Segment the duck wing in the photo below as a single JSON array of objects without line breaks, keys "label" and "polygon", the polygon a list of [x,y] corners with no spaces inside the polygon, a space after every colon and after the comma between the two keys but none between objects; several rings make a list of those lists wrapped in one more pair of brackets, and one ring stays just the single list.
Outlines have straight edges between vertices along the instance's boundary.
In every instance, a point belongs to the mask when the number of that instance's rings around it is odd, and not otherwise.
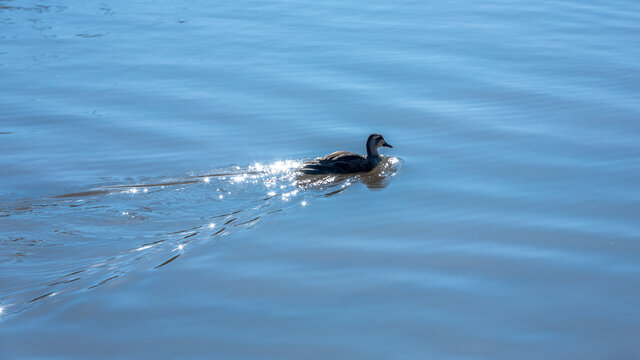
[{"label": "duck wing", "polygon": [[361,172],[371,170],[366,168],[368,164],[365,157],[361,155],[343,151],[330,154],[326,156],[307,163],[301,168],[301,171],[306,174],[345,174]]},{"label": "duck wing", "polygon": [[317,161],[321,163],[324,162],[330,162],[337,161],[348,162],[352,161],[356,162],[366,160],[366,158],[359,154],[343,151],[339,151],[330,154],[324,157],[317,159]]}]

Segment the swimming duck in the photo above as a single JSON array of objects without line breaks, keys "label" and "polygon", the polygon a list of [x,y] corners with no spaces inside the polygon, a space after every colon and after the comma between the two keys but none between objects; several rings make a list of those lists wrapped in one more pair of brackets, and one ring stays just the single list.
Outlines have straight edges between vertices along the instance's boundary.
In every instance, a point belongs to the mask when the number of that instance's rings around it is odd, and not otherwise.
[{"label": "swimming duck", "polygon": [[334,152],[324,157],[305,163],[300,171],[306,174],[345,174],[369,172],[376,168],[382,160],[378,150],[379,147],[385,147],[394,148],[386,142],[382,135],[376,133],[369,135],[366,143],[367,155],[366,157],[359,154],[343,151]]}]

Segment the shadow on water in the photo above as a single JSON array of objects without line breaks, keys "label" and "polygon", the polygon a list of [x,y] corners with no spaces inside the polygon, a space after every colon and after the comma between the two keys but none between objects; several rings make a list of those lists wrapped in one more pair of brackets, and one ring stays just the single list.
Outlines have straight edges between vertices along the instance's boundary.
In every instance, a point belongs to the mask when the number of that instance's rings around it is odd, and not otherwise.
[{"label": "shadow on water", "polygon": [[139,270],[161,269],[179,259],[184,252],[195,249],[196,245],[211,241],[224,241],[225,237],[237,231],[250,229],[271,215],[282,215],[309,205],[313,200],[335,196],[361,183],[371,190],[383,190],[400,169],[401,160],[386,156],[380,166],[370,173],[350,176],[342,175],[304,175],[297,171],[300,161],[281,161],[266,165],[258,164],[243,168],[237,166],[203,174],[197,174],[175,179],[147,179],[134,184],[102,185],[90,190],[69,193],[0,207],[3,231],[0,240],[0,284],[0,306],[5,316],[18,313],[45,301],[102,286],[132,271]]}]

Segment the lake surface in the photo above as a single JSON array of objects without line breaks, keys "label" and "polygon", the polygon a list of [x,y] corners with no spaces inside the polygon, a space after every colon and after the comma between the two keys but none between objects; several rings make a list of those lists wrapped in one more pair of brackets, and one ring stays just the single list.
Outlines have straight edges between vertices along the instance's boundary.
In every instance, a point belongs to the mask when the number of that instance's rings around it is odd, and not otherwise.
[{"label": "lake surface", "polygon": [[[8,359],[165,358],[288,359],[637,359],[640,321],[640,3],[633,1],[454,1],[435,3],[416,1],[124,1],[0,1],[0,357]],[[304,161],[339,149],[363,153],[367,135],[380,132],[395,148],[383,149],[384,163],[372,174],[348,177],[302,177],[295,169]]]}]

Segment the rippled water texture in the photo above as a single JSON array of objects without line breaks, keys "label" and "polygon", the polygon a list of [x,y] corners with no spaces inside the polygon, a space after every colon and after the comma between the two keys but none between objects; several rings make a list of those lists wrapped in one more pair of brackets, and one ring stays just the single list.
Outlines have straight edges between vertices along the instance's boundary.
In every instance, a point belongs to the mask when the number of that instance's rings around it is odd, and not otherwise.
[{"label": "rippled water texture", "polygon": [[[0,359],[70,358],[485,359],[635,359],[640,327],[640,4],[633,1],[451,1],[447,2],[265,1],[64,1],[0,0]],[[382,150],[385,162],[372,174],[353,176],[304,176],[296,171],[301,162],[339,150],[364,153],[364,141],[371,132],[381,133],[395,148]]]},{"label": "rippled water texture", "polygon": [[399,161],[394,158],[386,158],[375,170],[368,174],[351,176],[308,176],[296,171],[302,162],[280,161],[266,165],[256,164],[244,169],[237,166],[209,174],[130,185],[104,185],[88,191],[59,195],[36,202],[27,202],[10,205],[0,215],[6,219],[8,225],[3,240],[3,252],[0,263],[11,264],[11,272],[20,276],[4,278],[2,295],[5,316],[25,310],[48,298],[66,296],[81,290],[90,290],[134,270],[157,269],[177,259],[189,248],[208,241],[218,241],[238,230],[251,228],[264,218],[276,214],[280,215],[311,204],[314,198],[324,198],[336,195],[361,182],[372,189],[383,189],[397,172]]}]

